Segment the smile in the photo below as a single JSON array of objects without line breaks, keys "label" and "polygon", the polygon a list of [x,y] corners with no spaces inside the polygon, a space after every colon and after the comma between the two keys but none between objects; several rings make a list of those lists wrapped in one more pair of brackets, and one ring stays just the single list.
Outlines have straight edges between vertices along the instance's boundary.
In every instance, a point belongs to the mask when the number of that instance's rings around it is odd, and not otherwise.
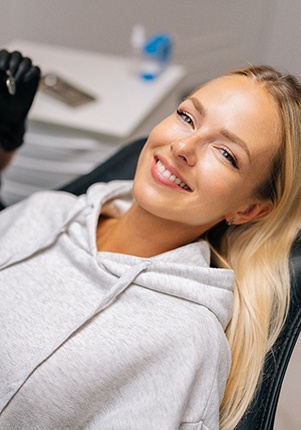
[{"label": "smile", "polygon": [[171,173],[168,169],[166,169],[162,162],[158,159],[156,162],[156,165],[160,173],[169,180],[177,185],[183,189],[187,191],[192,191],[190,187],[188,185],[175,175]]}]

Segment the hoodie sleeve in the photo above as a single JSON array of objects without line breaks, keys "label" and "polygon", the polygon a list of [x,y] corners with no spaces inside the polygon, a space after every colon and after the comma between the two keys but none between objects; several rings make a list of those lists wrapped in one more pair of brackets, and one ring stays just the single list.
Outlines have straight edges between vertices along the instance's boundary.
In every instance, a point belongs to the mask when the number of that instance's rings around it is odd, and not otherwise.
[{"label": "hoodie sleeve", "polygon": [[70,208],[70,203],[74,203],[76,197],[68,193],[53,191],[43,191],[41,192],[36,192],[29,197],[4,209],[0,213],[0,238],[13,226],[19,221],[22,220],[30,225],[39,224],[51,215],[56,214],[63,213]]},{"label": "hoodie sleeve", "polygon": [[52,191],[36,192],[26,199],[6,208],[0,212],[0,239],[2,248],[2,252],[0,260],[5,260],[5,255],[9,256],[15,253],[22,252],[22,249],[28,250],[34,243],[37,244],[54,234],[61,226],[68,212],[78,198],[70,194],[61,192]]},{"label": "hoodie sleeve", "polygon": [[1,239],[6,232],[8,228],[9,229],[14,222],[17,217],[22,213],[22,209],[24,204],[24,202],[20,202],[15,204],[0,211],[0,237]]}]

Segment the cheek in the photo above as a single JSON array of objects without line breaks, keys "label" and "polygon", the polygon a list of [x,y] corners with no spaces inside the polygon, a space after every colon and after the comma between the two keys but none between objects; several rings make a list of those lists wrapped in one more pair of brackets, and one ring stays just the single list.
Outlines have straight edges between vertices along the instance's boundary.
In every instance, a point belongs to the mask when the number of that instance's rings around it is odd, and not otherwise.
[{"label": "cheek", "polygon": [[143,148],[139,157],[134,178],[133,187],[132,191],[134,197],[137,202],[148,200],[150,191],[152,187],[149,185],[152,184],[151,168],[154,161],[153,150],[152,152],[149,146],[149,140]]},{"label": "cheek", "polygon": [[249,174],[243,175],[229,167],[220,159],[220,155],[213,150],[209,149],[204,156],[196,173],[197,181],[197,187],[199,195],[206,198],[207,203],[213,208],[218,208],[218,205],[224,211],[235,206],[243,204],[251,198],[253,190],[254,179],[250,180]]},{"label": "cheek", "polygon": [[197,180],[198,188],[201,190],[213,191],[213,195],[217,193],[220,194],[228,194],[234,188],[238,181],[238,174],[229,167],[223,160],[217,149],[213,148],[210,144],[202,148],[199,152],[197,169],[195,175]]},{"label": "cheek", "polygon": [[170,119],[168,118],[160,123],[155,127],[151,131],[147,140],[140,154],[137,165],[136,172],[137,176],[142,170],[146,169],[150,169],[155,153],[158,148],[167,147],[172,143],[173,139],[173,128],[170,123]]},{"label": "cheek", "polygon": [[149,135],[146,145],[150,148],[155,148],[171,144],[173,140],[178,138],[183,132],[179,123],[176,122],[173,115],[171,115],[165,119],[153,128]]}]

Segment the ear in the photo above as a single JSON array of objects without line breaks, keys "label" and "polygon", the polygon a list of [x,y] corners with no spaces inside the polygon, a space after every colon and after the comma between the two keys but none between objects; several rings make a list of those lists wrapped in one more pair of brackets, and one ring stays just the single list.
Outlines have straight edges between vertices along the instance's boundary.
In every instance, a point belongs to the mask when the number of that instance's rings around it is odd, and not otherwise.
[{"label": "ear", "polygon": [[244,208],[236,211],[226,217],[226,219],[231,219],[233,224],[238,225],[246,223],[259,218],[267,214],[271,211],[273,207],[273,203],[269,200],[259,200]]}]

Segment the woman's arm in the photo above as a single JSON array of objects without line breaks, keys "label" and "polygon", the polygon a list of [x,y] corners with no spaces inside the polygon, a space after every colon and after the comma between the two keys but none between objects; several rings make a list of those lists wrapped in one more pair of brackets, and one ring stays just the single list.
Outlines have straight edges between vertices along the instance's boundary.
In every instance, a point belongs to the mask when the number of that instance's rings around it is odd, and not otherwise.
[{"label": "woman's arm", "polygon": [[15,153],[14,151],[6,151],[0,147],[0,172],[9,164],[13,157]]}]

